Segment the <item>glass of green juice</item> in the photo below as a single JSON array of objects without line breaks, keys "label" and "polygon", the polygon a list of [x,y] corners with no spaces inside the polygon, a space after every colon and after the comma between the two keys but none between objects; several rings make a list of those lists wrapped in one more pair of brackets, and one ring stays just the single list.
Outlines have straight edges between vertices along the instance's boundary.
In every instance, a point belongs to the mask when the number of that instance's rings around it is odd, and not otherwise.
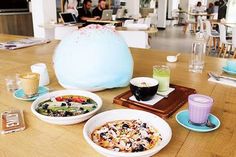
[{"label": "glass of green juice", "polygon": [[168,66],[164,65],[156,65],[154,66],[153,67],[153,78],[157,80],[158,80],[159,84],[158,89],[159,92],[164,92],[168,90],[169,90],[170,78],[170,70]]}]

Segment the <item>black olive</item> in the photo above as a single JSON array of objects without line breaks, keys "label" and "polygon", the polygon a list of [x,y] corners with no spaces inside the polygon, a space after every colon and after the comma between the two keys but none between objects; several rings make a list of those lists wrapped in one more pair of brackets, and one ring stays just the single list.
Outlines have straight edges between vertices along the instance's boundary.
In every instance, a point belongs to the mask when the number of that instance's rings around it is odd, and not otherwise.
[{"label": "black olive", "polygon": [[66,106],[66,103],[61,103],[61,107]]},{"label": "black olive", "polygon": [[80,104],[84,105],[89,104],[87,102],[83,102]]},{"label": "black olive", "polygon": [[146,123],[142,123],[141,127],[146,128],[147,126],[147,124]]},{"label": "black olive", "polygon": [[94,109],[97,107],[95,105],[91,107]]},{"label": "black olive", "polygon": [[85,109],[81,107],[79,109],[83,111]]},{"label": "black olive", "polygon": [[122,128],[125,129],[129,128],[128,124],[124,124],[123,123]]},{"label": "black olive", "polygon": [[145,137],[145,141],[146,140],[150,143],[152,141],[151,138],[147,137]]},{"label": "black olive", "polygon": [[45,104],[42,106],[43,107],[41,108],[46,110],[48,108],[49,104]]}]

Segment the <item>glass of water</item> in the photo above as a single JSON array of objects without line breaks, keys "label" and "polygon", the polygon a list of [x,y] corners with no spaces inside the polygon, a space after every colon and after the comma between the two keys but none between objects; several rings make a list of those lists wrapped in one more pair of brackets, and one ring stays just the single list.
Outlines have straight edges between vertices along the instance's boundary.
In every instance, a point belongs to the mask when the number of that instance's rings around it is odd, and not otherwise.
[{"label": "glass of water", "polygon": [[192,52],[191,57],[189,63],[189,71],[195,72],[199,72],[201,73],[204,67],[205,54],[206,50],[206,44],[205,42],[197,41],[199,42],[194,42],[192,45]]}]

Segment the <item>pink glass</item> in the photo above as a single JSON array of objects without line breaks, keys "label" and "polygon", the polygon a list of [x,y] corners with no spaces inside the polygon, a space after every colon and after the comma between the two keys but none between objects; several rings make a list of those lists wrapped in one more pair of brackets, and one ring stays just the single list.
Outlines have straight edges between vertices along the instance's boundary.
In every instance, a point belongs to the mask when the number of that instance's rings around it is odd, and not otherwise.
[{"label": "pink glass", "polygon": [[203,124],[207,122],[209,114],[210,114],[211,108],[213,104],[213,99],[211,97],[199,94],[193,94],[188,97],[189,109],[189,120],[194,123],[201,124]]}]

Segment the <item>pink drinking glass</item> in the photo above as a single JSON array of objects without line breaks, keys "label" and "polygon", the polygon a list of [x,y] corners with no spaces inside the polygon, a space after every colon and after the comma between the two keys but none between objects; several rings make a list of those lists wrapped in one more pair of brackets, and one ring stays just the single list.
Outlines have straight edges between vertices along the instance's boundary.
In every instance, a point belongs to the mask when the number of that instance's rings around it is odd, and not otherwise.
[{"label": "pink drinking glass", "polygon": [[213,104],[213,99],[211,97],[199,94],[193,94],[188,97],[189,109],[189,120],[193,123],[199,124],[203,124],[207,122],[209,114],[210,114],[211,108]]}]

